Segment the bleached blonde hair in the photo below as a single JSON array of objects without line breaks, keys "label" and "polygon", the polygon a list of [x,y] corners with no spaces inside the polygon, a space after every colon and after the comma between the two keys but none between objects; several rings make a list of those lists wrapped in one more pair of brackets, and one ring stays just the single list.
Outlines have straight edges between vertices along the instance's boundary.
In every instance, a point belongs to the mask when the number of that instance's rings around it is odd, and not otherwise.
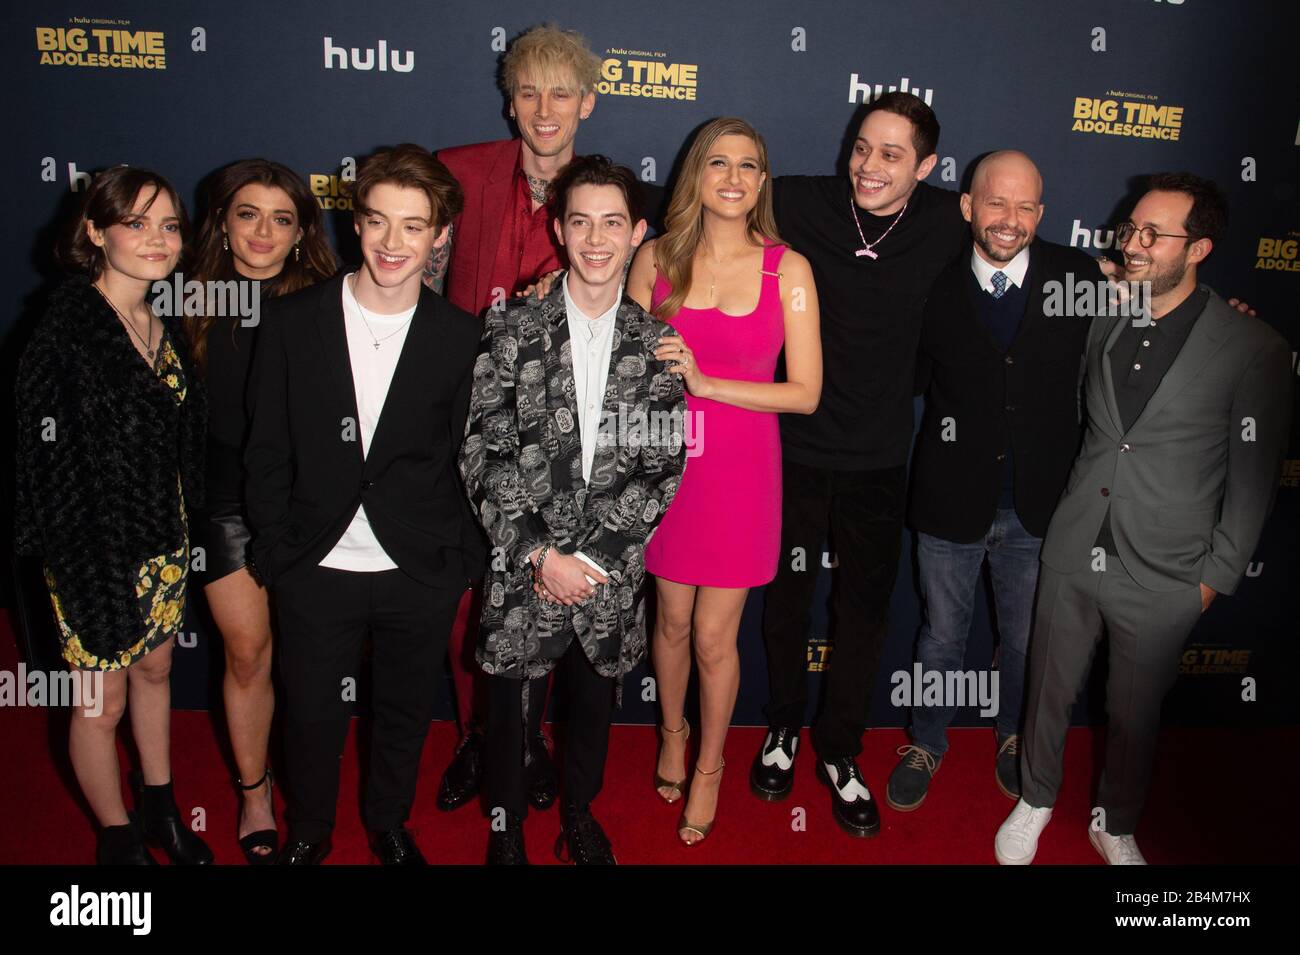
[{"label": "bleached blonde hair", "polygon": [[545,89],[572,89],[575,82],[580,96],[594,91],[600,77],[601,59],[589,49],[586,39],[576,31],[562,30],[551,22],[528,30],[514,40],[503,59],[500,84],[508,97],[513,97],[524,78]]}]

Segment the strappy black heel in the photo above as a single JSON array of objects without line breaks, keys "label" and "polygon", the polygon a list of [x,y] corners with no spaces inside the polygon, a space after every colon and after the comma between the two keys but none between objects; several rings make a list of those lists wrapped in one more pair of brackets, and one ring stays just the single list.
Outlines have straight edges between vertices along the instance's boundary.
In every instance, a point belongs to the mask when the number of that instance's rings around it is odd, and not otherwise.
[{"label": "strappy black heel", "polygon": [[[239,845],[249,865],[268,865],[276,863],[279,852],[278,830],[273,828],[255,831],[239,839]],[[268,784],[268,797],[270,797],[275,783],[269,766],[262,777],[254,783],[246,785],[240,780],[235,781],[237,788],[244,792],[255,790],[261,787],[264,782]],[[263,854],[253,850],[264,847],[270,850]],[[271,797],[272,812],[274,812],[274,803]]]}]

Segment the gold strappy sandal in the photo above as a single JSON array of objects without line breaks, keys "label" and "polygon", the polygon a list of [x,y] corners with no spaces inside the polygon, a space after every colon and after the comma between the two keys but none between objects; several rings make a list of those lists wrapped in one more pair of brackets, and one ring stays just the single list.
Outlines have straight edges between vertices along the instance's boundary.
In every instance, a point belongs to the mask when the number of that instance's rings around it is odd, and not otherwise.
[{"label": "gold strappy sandal", "polygon": [[[668,804],[672,804],[682,798],[686,781],[684,778],[676,781],[663,778],[658,772],[657,765],[654,775],[654,782],[656,794]],[[670,730],[660,724],[660,732],[675,735],[684,732],[683,743],[689,738],[690,725],[688,721],[683,716],[683,726],[675,730]],[[659,790],[668,788],[671,796],[666,796]],[[660,750],[662,753],[662,739]]]},{"label": "gold strappy sandal", "polygon": [[[682,839],[682,844],[688,848],[700,844],[709,834],[713,828],[716,821],[716,811],[715,818],[707,823],[699,824],[688,822],[684,810],[678,824],[678,834],[680,839],[684,833],[691,832],[695,833],[700,837],[693,842],[688,842]],[[725,757],[714,771],[706,771],[696,768],[695,773],[702,775],[711,776],[721,773],[725,766]]]}]

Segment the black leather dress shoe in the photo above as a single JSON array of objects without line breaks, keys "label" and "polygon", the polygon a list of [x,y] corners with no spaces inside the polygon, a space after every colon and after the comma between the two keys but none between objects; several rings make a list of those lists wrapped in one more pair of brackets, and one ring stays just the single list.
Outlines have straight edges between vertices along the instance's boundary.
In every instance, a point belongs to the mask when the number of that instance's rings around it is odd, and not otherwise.
[{"label": "black leather dress shoe", "polygon": [[332,848],[332,842],[328,838],[318,843],[311,843],[300,840],[290,841],[281,851],[277,860],[276,865],[320,865],[329,854]]},{"label": "black leather dress shoe", "polygon": [[418,848],[410,831],[403,826],[373,834],[371,838],[371,849],[383,865],[409,865],[420,866],[427,865],[426,860]]},{"label": "black leather dress shoe", "polygon": [[505,815],[505,828],[499,831],[494,827],[490,830],[487,850],[486,865],[529,865],[525,850],[521,819],[508,811]]},{"label": "black leather dress shoe", "polygon": [[555,845],[555,856],[562,862],[569,861],[578,865],[617,865],[616,860],[604,831],[586,806],[574,808],[565,806],[562,815],[562,828]]},{"label": "black leather dress shoe", "polygon": [[444,811],[452,811],[468,803],[479,793],[482,777],[484,734],[477,728],[471,728],[470,732],[462,739],[451,762],[443,775],[436,799],[437,809]]},{"label": "black leather dress shoe", "polygon": [[155,786],[144,786],[141,773],[132,773],[131,779],[142,829],[146,838],[162,847],[174,865],[207,865],[213,862],[213,854],[205,842],[186,825],[175,802],[171,783]]},{"label": "black leather dress shoe", "polygon": [[138,819],[134,813],[128,812],[129,823],[124,825],[101,828],[95,862],[99,865],[159,865],[145,846],[145,837]]},{"label": "black leather dress shoe", "polygon": [[799,729],[795,727],[770,727],[762,747],[754,759],[750,773],[750,791],[760,799],[771,802],[783,800],[792,791],[794,776],[793,764],[799,741]]},{"label": "black leather dress shoe", "polygon": [[544,736],[540,734],[534,737],[532,748],[533,765],[530,767],[531,775],[528,791],[528,798],[531,805],[538,810],[546,810],[554,803],[558,790],[558,783],[556,769]]},{"label": "black leather dress shoe", "polygon": [[827,761],[819,760],[816,775],[831,789],[832,813],[838,825],[850,835],[861,838],[869,838],[879,834],[881,822],[877,806],[868,789],[854,758],[846,757]]}]

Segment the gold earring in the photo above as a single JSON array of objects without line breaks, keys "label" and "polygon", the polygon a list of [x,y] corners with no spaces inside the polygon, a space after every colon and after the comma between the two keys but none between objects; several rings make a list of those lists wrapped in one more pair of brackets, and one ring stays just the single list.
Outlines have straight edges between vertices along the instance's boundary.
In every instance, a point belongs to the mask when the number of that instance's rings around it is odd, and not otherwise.
[{"label": "gold earring", "polygon": [[294,254],[295,262],[300,261],[300,243],[295,245]]},{"label": "gold earring", "polygon": [[229,246],[228,235],[223,234],[223,250],[229,251]]}]

